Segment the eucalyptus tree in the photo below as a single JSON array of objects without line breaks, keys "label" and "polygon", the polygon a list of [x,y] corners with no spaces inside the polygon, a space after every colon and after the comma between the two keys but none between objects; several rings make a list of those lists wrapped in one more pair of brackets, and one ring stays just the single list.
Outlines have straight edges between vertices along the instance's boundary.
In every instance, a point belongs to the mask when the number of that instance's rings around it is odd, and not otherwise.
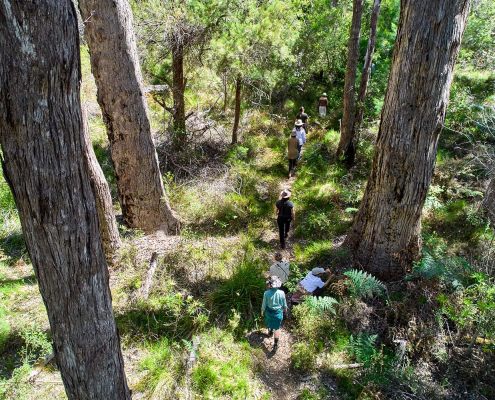
[{"label": "eucalyptus tree", "polygon": [[124,371],[124,364],[112,307],[108,271],[103,250],[96,203],[85,158],[86,148],[80,100],[80,86],[81,74],[77,18],[73,3],[69,0],[45,0],[34,2],[0,0],[0,139],[4,174],[13,194],[18,209],[24,237],[50,323],[55,357],[69,399],[100,399],[119,400],[131,398]]},{"label": "eucalyptus tree", "polygon": [[421,246],[421,213],[433,173],[438,141],[444,121],[454,69],[466,23],[470,4],[470,0],[437,0],[425,2],[403,0],[394,50],[393,61],[388,83],[376,145],[376,150],[372,169],[361,205],[344,244],[351,248],[354,262],[362,268],[382,278],[402,277],[418,257]]},{"label": "eucalyptus tree", "polygon": [[124,221],[128,226],[148,231],[160,229],[168,233],[174,233],[178,227],[179,218],[170,207],[163,185],[149,119],[147,105],[143,90],[142,79],[133,28],[133,16],[127,0],[78,0],[82,17],[85,22],[85,38],[89,47],[92,70],[98,90],[97,100],[102,110],[111,149],[111,153]]}]

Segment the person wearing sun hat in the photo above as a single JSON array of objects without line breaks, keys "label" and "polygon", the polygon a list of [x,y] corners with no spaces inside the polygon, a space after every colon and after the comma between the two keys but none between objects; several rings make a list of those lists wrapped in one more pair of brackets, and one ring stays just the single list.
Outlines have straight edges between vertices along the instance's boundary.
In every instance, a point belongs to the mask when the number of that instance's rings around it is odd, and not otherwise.
[{"label": "person wearing sun hat", "polygon": [[[333,276],[328,269],[324,269],[320,267],[314,267],[306,276],[306,277],[297,284],[298,288],[292,295],[292,303],[298,304],[304,301],[304,296],[318,296],[322,294],[324,288],[328,285],[331,280]],[[321,279],[325,273],[330,274],[325,282]]]},{"label": "person wearing sun hat", "polygon": [[297,138],[299,142],[298,147],[298,154],[296,158],[296,162],[298,161],[302,147],[303,144],[306,143],[306,135],[303,122],[301,119],[297,119],[295,123],[292,133],[296,132],[296,138]]},{"label": "person wearing sun hat", "polygon": [[276,276],[271,276],[266,282],[269,289],[264,292],[263,301],[261,309],[261,315],[265,317],[265,322],[269,329],[269,336],[274,332],[274,343],[273,352],[277,351],[280,334],[280,327],[283,320],[284,312],[287,312],[287,304],[284,292],[280,288],[282,285],[280,278]]},{"label": "person wearing sun hat", "polygon": [[277,218],[281,248],[285,250],[285,240],[288,236],[291,221],[295,220],[295,210],[294,205],[289,199],[292,193],[287,189],[283,189],[280,195],[280,199],[276,202],[275,207],[275,211]]},{"label": "person wearing sun hat", "polygon": [[289,170],[289,174],[288,176],[290,179],[293,173],[293,169],[296,163],[296,160],[298,156],[299,152],[298,147],[299,149],[299,141],[297,138],[297,132],[293,131],[292,130],[290,138],[288,140],[288,148]]},{"label": "person wearing sun hat", "polygon": [[324,94],[319,98],[318,103],[319,109],[319,113],[321,117],[325,117],[327,112],[328,102],[327,94],[326,93],[322,93]]}]

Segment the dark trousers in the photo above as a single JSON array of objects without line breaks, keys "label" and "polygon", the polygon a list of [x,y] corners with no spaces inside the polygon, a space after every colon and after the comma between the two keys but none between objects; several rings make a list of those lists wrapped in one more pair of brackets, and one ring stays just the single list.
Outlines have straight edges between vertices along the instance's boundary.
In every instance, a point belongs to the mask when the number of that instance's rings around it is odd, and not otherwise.
[{"label": "dark trousers", "polygon": [[289,173],[291,173],[294,168],[296,163],[296,159],[289,159]]},{"label": "dark trousers", "polygon": [[298,161],[298,159],[299,159],[302,147],[302,145],[298,145],[298,156],[296,157],[296,161]]},{"label": "dark trousers", "polygon": [[277,222],[279,229],[280,242],[282,246],[285,246],[285,238],[289,231],[290,227],[291,218],[283,217],[279,216],[277,219]]}]

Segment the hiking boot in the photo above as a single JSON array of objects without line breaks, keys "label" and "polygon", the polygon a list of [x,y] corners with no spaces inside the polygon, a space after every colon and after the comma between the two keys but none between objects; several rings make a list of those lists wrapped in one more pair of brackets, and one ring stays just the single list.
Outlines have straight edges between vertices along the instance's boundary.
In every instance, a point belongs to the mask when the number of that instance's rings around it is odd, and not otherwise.
[{"label": "hiking boot", "polygon": [[287,239],[288,237],[288,232],[287,234],[286,232],[284,237]]},{"label": "hiking boot", "polygon": [[270,336],[272,336],[274,331],[272,330],[274,329],[269,329],[268,332],[268,336],[272,337]]},{"label": "hiking boot", "polygon": [[273,352],[276,353],[278,348],[278,344],[275,344],[273,348]]},{"label": "hiking boot", "polygon": [[281,245],[281,249],[285,249],[285,243],[284,243],[282,244]]}]

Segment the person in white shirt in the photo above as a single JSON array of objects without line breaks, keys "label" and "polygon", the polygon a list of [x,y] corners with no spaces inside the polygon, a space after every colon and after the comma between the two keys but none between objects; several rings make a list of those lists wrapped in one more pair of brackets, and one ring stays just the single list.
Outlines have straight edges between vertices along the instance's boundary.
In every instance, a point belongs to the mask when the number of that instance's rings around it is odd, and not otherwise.
[{"label": "person in white shirt", "polygon": [[303,144],[306,143],[306,136],[305,131],[303,127],[304,124],[303,124],[302,120],[298,119],[295,124],[295,127],[293,128],[293,132],[296,132],[296,137],[299,141],[298,151],[298,155],[296,159],[296,163],[297,162],[300,156],[301,151],[302,147]]},{"label": "person in white shirt", "polygon": [[[328,285],[331,280],[333,276],[329,269],[325,269],[318,267],[312,269],[306,276],[303,280],[298,283],[298,289],[293,293],[292,298],[292,303],[298,304],[304,301],[304,296],[317,296],[322,294],[324,288]],[[330,274],[328,278],[325,282],[321,279],[326,272]]]},{"label": "person in white shirt", "polygon": [[276,276],[280,278],[282,285],[280,289],[284,291],[286,295],[289,291],[284,284],[288,281],[290,272],[290,265],[288,262],[284,262],[282,254],[278,251],[274,256],[276,263],[270,266],[270,273],[269,271],[270,276]]}]

